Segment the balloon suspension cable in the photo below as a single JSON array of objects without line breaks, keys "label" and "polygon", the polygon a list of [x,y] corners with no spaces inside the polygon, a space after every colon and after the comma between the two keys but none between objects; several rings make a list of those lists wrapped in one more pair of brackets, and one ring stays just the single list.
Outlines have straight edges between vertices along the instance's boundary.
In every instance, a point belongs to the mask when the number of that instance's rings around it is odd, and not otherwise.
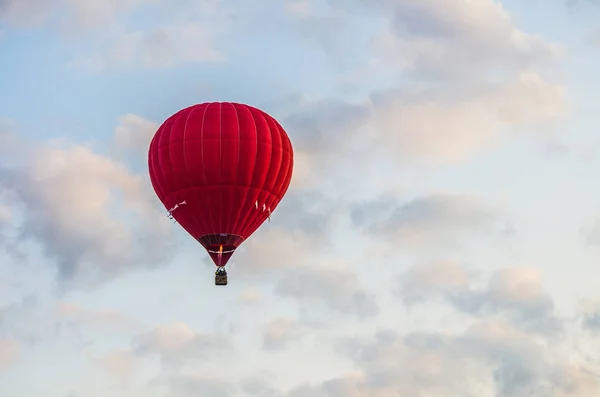
[{"label": "balloon suspension cable", "polygon": [[178,222],[174,219],[173,212],[179,208],[181,206],[187,204],[186,201],[182,201],[174,206],[170,209],[168,211],[168,218],[175,221],[174,222],[174,223]]},{"label": "balloon suspension cable", "polygon": [[[262,207],[262,212],[268,212],[268,216],[267,217],[269,223],[270,223],[271,213],[271,208],[267,206],[265,205],[267,204],[263,204]],[[255,201],[255,207],[258,211],[259,210],[259,206],[258,201]]]}]

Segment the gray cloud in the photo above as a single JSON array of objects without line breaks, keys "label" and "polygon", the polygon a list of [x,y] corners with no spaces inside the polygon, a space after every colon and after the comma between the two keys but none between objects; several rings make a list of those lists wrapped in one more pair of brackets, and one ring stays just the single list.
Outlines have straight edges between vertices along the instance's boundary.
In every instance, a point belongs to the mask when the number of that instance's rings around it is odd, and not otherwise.
[{"label": "gray cloud", "polygon": [[[371,52],[374,56],[363,67],[363,77],[375,70],[388,76],[408,75],[412,77],[436,80],[452,78],[471,79],[484,76],[489,77],[494,72],[501,74],[527,69],[553,60],[559,51],[558,46],[544,41],[541,37],[523,31],[516,27],[503,5],[492,1],[482,1],[475,6],[457,1],[445,2],[405,0],[395,1],[387,0],[369,1],[362,0],[343,3],[328,2],[329,7],[316,7],[311,1],[297,2],[289,10],[301,33],[325,48],[346,49],[344,44],[349,41],[365,52]],[[372,35],[370,41],[358,36],[353,36],[359,23],[365,21],[378,21],[383,28]],[[335,62],[341,57],[350,61],[348,50],[341,53],[329,50]]]},{"label": "gray cloud", "polygon": [[412,305],[420,303],[427,300],[441,296],[448,297],[456,295],[468,288],[471,280],[471,275],[468,270],[455,261],[448,260],[446,261],[440,261],[413,266],[397,278],[398,286],[395,292],[405,304]]},{"label": "gray cloud", "polygon": [[491,233],[497,231],[498,215],[498,210],[490,206],[478,198],[466,195],[442,194],[436,194],[418,198],[403,203],[393,198],[386,197],[369,202],[358,203],[352,208],[351,216],[353,223],[367,235],[378,238],[386,238],[395,243],[412,247],[426,246],[432,243],[442,246],[453,246],[461,244],[467,239],[471,239],[474,233]]},{"label": "gray cloud", "polygon": [[259,378],[250,378],[245,380],[241,384],[241,390],[249,396],[262,397],[279,397],[284,395],[275,389],[269,382]]},{"label": "gray cloud", "polygon": [[273,223],[272,227],[279,227],[284,228],[290,231],[304,233],[315,236],[315,243],[321,242],[326,245],[331,244],[331,231],[335,228],[344,208],[327,196],[321,192],[313,190],[296,190],[292,189],[284,198],[281,203],[277,208],[277,214],[272,217],[277,223]]},{"label": "gray cloud", "polygon": [[472,272],[452,260],[414,266],[399,277],[396,293],[407,304],[412,305],[431,298],[442,297],[460,311],[482,317],[498,314],[504,315],[521,329],[540,334],[555,335],[563,330],[563,320],[556,315],[553,299],[543,288],[540,278],[540,273],[535,269],[523,267],[510,267],[499,270],[492,274],[486,287],[475,287]]},{"label": "gray cloud", "polygon": [[[414,396],[483,396],[540,397],[558,393],[563,396],[575,396],[592,395],[600,390],[600,382],[583,369],[565,362],[564,358],[548,352],[544,345],[527,336],[501,323],[483,322],[469,327],[464,334],[449,334],[416,332],[402,336],[393,331],[379,332],[374,340],[368,342],[357,339],[347,340],[340,345],[340,349],[352,358],[363,375],[336,380],[348,388],[347,394],[360,397],[375,395],[384,397],[402,394]],[[316,387],[321,393],[314,396],[335,396],[331,381]]]},{"label": "gray cloud", "polygon": [[200,375],[182,375],[168,378],[164,382],[167,386],[167,397],[233,397],[236,390],[232,384],[225,379],[219,378],[213,378]]},{"label": "gray cloud", "polygon": [[547,81],[536,72],[526,71],[510,77],[505,82],[489,81],[454,82],[445,84],[405,82],[401,87],[373,91],[361,101],[349,102],[326,100],[312,104],[299,103],[298,109],[283,117],[286,127],[297,143],[299,169],[312,168],[312,176],[326,177],[349,167],[356,181],[369,177],[364,168],[365,162],[377,162],[383,156],[394,163],[404,166],[423,163],[436,165],[463,161],[474,153],[499,145],[508,137],[508,131],[523,131],[545,140],[547,130],[567,114],[568,104],[564,87]]},{"label": "gray cloud", "polygon": [[139,324],[121,313],[113,310],[91,310],[66,301],[54,301],[54,292],[45,295],[44,291],[38,291],[13,300],[9,303],[0,307],[0,339],[11,339],[27,347],[42,346],[53,341],[58,341],[78,351],[82,351],[86,348],[92,346],[98,341],[97,336],[101,335],[100,339],[116,333],[132,333],[139,332]]},{"label": "gray cloud", "polygon": [[481,74],[488,76],[489,72],[526,69],[554,58],[558,50],[557,46],[547,43],[540,37],[523,32],[514,26],[508,13],[501,4],[490,1],[483,1],[475,7],[458,1],[445,2],[405,0],[397,1],[382,0],[373,2],[364,2],[370,6],[377,7],[390,15],[389,30],[378,37],[376,41],[385,51],[382,55],[396,64],[406,65],[409,69],[421,75],[440,77],[466,77],[470,79]]},{"label": "gray cloud", "polygon": [[90,285],[126,271],[134,267],[157,266],[170,256],[170,222],[160,211],[150,186],[145,179],[130,172],[125,165],[80,146],[66,147],[48,146],[35,149],[33,153],[28,153],[29,164],[25,166],[3,167],[0,171],[0,186],[11,199],[11,209],[17,212],[22,222],[14,225],[19,231],[19,240],[40,243],[46,254],[56,261],[58,271],[57,276],[63,287]]},{"label": "gray cloud", "polygon": [[341,205],[319,191],[292,187],[286,194],[279,206],[274,210],[270,223],[263,224],[243,245],[236,254],[235,262],[242,262],[243,266],[231,265],[236,266],[235,271],[245,278],[251,278],[257,275],[261,278],[265,277],[265,272],[273,276],[280,274],[273,271],[307,266],[317,261],[320,255],[330,247],[335,236],[334,231],[346,210],[345,205]]},{"label": "gray cloud", "polygon": [[586,313],[582,321],[582,324],[584,328],[595,331],[600,331],[600,310],[597,311],[592,313]]},{"label": "gray cloud", "polygon": [[135,353],[139,355],[158,355],[164,365],[169,367],[178,368],[190,361],[201,360],[205,360],[209,355],[213,355],[223,354],[232,349],[231,343],[227,338],[220,335],[206,334],[200,334],[189,328],[186,324],[180,323],[172,323],[174,324],[162,325],[147,333],[134,338],[133,344]]},{"label": "gray cloud", "polygon": [[[309,24],[323,18],[332,18],[343,13],[347,21],[358,15],[357,21],[376,19],[385,27],[366,43],[350,40],[356,46],[373,55],[368,61],[347,74],[341,85],[348,86],[381,86],[381,80],[386,81],[386,89],[376,89],[368,93],[356,89],[355,95],[364,99],[351,102],[329,99],[298,102],[299,109],[283,119],[302,149],[305,145],[316,150],[308,161],[320,170],[327,163],[328,175],[338,162],[338,169],[352,167],[358,178],[366,177],[356,165],[369,155],[371,161],[383,154],[403,165],[413,161],[439,163],[462,160],[474,152],[500,144],[510,130],[544,132],[568,112],[568,100],[563,86],[546,80],[538,71],[552,66],[560,50],[558,46],[515,27],[508,13],[500,4],[486,0],[474,5],[453,1],[446,3],[410,0],[392,1],[350,1],[342,5],[331,2],[325,11],[311,2],[303,2],[292,7],[294,16]],[[337,37],[333,32],[342,29],[348,32],[338,44],[349,41],[353,28],[335,25],[325,32],[313,29],[309,35],[321,45]],[[317,156],[318,152],[331,148],[335,149],[326,156]]]},{"label": "gray cloud", "polygon": [[356,376],[348,376],[348,377],[332,379],[325,381],[320,385],[316,386],[312,385],[302,385],[290,391],[289,397],[331,397],[336,396],[359,397],[367,397],[369,392],[370,393],[375,391],[369,389],[369,387],[363,384],[361,378]]},{"label": "gray cloud", "polygon": [[303,334],[301,329],[298,324],[291,320],[283,318],[277,318],[265,324],[263,334],[263,349],[268,350],[281,350],[286,348],[291,343],[298,340]]},{"label": "gray cloud", "polygon": [[294,269],[283,276],[275,290],[277,294],[283,297],[295,299],[300,304],[306,304],[308,308],[314,309],[315,305],[319,305],[338,313],[351,315],[362,319],[373,318],[379,310],[375,295],[367,291],[361,286],[357,275],[347,270],[323,267],[313,268]]},{"label": "gray cloud", "polygon": [[283,122],[289,131],[294,143],[295,150],[314,154],[331,154],[339,149],[343,150],[348,143],[352,141],[352,134],[356,134],[356,126],[365,122],[371,113],[367,106],[349,103],[339,99],[332,99],[305,103],[299,103],[299,108],[293,113],[284,118]]},{"label": "gray cloud", "polygon": [[583,329],[590,332],[594,336],[600,335],[600,304],[597,302],[585,303],[583,309],[578,317],[578,319],[582,328]]},{"label": "gray cloud", "polygon": [[60,336],[61,331],[53,316],[50,306],[44,299],[45,297],[35,293],[31,293],[4,305],[0,309],[0,334],[2,338],[15,339],[24,344],[33,345],[46,338]]}]

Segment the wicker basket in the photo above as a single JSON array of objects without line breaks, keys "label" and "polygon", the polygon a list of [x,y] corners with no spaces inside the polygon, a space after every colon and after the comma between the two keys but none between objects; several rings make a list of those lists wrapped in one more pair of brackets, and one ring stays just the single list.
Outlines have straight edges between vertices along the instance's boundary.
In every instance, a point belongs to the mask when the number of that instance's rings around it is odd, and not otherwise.
[{"label": "wicker basket", "polygon": [[223,286],[227,285],[228,282],[227,275],[215,275],[215,285],[219,286]]}]

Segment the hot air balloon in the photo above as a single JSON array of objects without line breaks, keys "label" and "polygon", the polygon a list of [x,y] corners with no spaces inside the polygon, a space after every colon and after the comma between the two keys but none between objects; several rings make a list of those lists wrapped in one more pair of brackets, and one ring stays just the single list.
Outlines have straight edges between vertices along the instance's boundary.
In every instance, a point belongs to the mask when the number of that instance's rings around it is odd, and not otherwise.
[{"label": "hot air balloon", "polygon": [[227,285],[227,274],[225,266],[237,248],[257,230],[271,215],[287,191],[292,177],[293,165],[293,148],[287,133],[275,119],[261,110],[244,104],[224,102],[213,102],[194,105],[181,110],[170,117],[159,127],[149,146],[148,163],[152,186],[171,217],[205,248],[217,267],[215,285]]}]

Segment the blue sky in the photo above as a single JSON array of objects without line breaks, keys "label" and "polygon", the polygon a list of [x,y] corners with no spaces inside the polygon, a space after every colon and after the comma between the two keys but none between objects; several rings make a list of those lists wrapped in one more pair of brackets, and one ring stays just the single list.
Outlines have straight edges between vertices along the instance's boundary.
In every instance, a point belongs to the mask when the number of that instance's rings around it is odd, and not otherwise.
[{"label": "blue sky", "polygon": [[[299,0],[253,2],[216,0],[168,2],[163,0],[73,1],[0,1],[0,395],[64,397],[246,397],[493,397],[588,397],[600,393],[598,374],[600,220],[598,94],[600,87],[600,10],[595,2],[459,0],[358,0],[347,2]],[[228,265],[231,283],[225,289],[214,288],[211,263],[203,249],[167,216],[150,185],[146,167],[147,146],[159,124],[180,108],[206,101],[237,101],[259,107],[276,117],[288,132],[296,149],[293,185],[272,218],[243,245]]]}]

